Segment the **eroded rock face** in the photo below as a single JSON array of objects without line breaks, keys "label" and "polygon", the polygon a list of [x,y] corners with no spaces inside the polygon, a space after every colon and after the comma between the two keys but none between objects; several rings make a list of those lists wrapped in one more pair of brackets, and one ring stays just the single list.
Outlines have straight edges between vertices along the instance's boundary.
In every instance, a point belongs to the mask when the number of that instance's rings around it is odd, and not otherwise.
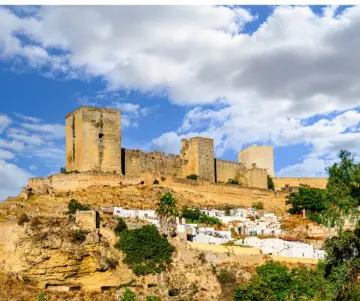
[{"label": "eroded rock face", "polygon": [[[68,217],[42,216],[32,218],[22,227],[14,223],[0,224],[0,268],[4,273],[11,274],[19,281],[31,281],[37,283],[39,288],[64,294],[75,289],[79,289],[86,292],[106,290],[110,288],[128,287],[139,296],[158,296],[163,300],[204,300],[215,301],[220,300],[221,288],[209,264],[201,261],[197,253],[182,246],[176,238],[170,239],[176,250],[173,256],[173,261],[168,267],[167,271],[160,274],[137,277],[123,262],[123,254],[112,246],[117,239],[111,229],[101,227],[85,233],[85,239],[78,233],[80,229],[74,220],[69,220]],[[117,294],[119,298],[122,294],[121,289]],[[111,299],[103,299],[113,301],[115,297]]]},{"label": "eroded rock face", "polygon": [[[69,221],[67,217],[36,217],[22,227],[16,225],[8,226],[0,242],[0,267],[3,271],[16,272],[18,279],[36,281],[40,287],[57,286],[77,286],[90,290],[101,290],[101,286],[117,286],[134,278],[133,272],[121,263],[121,253],[111,246],[106,238],[102,237],[98,229],[86,232],[77,227],[74,221]],[[8,237],[12,237],[11,242],[7,241]]]}]

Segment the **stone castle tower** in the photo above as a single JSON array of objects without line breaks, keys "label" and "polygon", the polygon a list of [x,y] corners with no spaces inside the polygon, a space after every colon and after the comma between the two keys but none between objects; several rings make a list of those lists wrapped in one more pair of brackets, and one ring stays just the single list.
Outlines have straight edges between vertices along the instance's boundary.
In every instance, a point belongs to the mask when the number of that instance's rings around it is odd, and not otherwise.
[{"label": "stone castle tower", "polygon": [[251,146],[243,150],[238,153],[238,162],[245,164],[246,168],[250,169],[255,162],[257,168],[262,168],[267,169],[267,174],[274,178],[274,161],[273,146]]},{"label": "stone castle tower", "polygon": [[209,138],[199,137],[194,137],[188,140],[182,138],[182,147],[180,153],[181,158],[184,160],[183,173],[183,177],[186,177],[187,175],[194,174],[198,175],[200,178],[212,181],[213,183],[215,180],[214,149],[214,140]]},{"label": "stone castle tower", "polygon": [[121,134],[120,129],[121,125],[120,110],[83,106],[66,115],[66,169],[68,172],[76,170],[80,172],[93,171],[102,172],[121,173]]}]

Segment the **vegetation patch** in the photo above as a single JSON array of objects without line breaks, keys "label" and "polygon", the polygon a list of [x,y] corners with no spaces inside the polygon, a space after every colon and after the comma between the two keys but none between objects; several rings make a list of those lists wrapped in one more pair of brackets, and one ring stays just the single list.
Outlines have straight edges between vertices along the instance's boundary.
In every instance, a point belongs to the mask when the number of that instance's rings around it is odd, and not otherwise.
[{"label": "vegetation patch", "polygon": [[149,225],[138,229],[130,230],[125,230],[120,233],[120,239],[116,245],[116,247],[122,251],[125,255],[123,262],[129,266],[137,276],[162,272],[166,269],[166,265],[170,263],[172,254],[174,248],[165,238],[160,235],[157,229],[154,225]]},{"label": "vegetation patch", "polygon": [[252,208],[256,210],[262,210],[264,209],[264,205],[263,202],[260,201],[252,203]]},{"label": "vegetation patch", "polygon": [[119,236],[120,236],[121,232],[125,230],[127,230],[127,226],[125,221],[122,217],[118,217],[117,222],[117,224],[114,230],[115,234]]},{"label": "vegetation patch", "polygon": [[198,175],[194,174],[190,174],[192,175],[189,175],[185,178],[192,180],[197,180],[198,179]]},{"label": "vegetation patch", "polygon": [[68,213],[71,214],[75,214],[77,210],[78,211],[85,211],[90,210],[90,206],[88,205],[83,205],[75,199],[71,199],[68,205]]},{"label": "vegetation patch", "polygon": [[182,212],[182,218],[185,218],[187,223],[202,224],[210,225],[211,226],[215,225],[217,226],[221,226],[221,222],[218,218],[209,216],[205,214],[201,213],[202,212],[198,209],[194,209],[184,208]]},{"label": "vegetation patch", "polygon": [[17,222],[17,224],[21,226],[25,225],[24,224],[29,222],[30,220],[28,216],[24,213],[23,213],[18,217]]},{"label": "vegetation patch", "polygon": [[239,185],[239,181],[235,179],[228,179],[227,184],[235,185]]}]

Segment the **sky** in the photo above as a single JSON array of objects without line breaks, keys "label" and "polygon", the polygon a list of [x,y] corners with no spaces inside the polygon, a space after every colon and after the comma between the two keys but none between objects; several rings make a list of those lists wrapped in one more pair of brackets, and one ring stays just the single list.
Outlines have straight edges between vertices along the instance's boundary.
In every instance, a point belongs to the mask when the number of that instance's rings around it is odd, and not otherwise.
[{"label": "sky", "polygon": [[65,136],[64,123],[65,115],[83,104],[120,109],[122,116],[122,147],[147,151],[158,150],[168,153],[179,154],[181,139],[196,136],[215,138],[215,157],[237,161],[237,152],[250,145],[272,145],[275,151],[275,176],[314,177],[326,176],[325,167],[335,161],[341,148],[356,153],[360,145],[360,80],[360,61],[357,56],[360,45],[360,7],[288,6],[76,6],[0,6],[0,200],[17,195],[30,177],[41,177],[56,173],[65,165]]}]

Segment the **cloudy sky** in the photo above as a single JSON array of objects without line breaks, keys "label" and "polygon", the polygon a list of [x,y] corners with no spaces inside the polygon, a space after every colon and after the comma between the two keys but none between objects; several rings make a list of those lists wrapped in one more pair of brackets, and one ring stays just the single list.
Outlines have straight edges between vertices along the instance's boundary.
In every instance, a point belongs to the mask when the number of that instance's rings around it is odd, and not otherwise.
[{"label": "cloudy sky", "polygon": [[275,171],[277,176],[323,176],[325,167],[336,158],[337,152],[342,148],[356,153],[360,147],[360,58],[360,7],[294,7],[256,6],[236,7],[186,6],[50,7],[0,7],[0,199],[17,194],[30,176],[45,176],[58,171],[64,164],[64,118],[67,113],[84,104],[118,108],[122,111],[123,125],[123,147],[179,153],[180,139],[198,135],[215,138],[216,157],[237,161],[237,151],[251,144],[275,146]]}]

